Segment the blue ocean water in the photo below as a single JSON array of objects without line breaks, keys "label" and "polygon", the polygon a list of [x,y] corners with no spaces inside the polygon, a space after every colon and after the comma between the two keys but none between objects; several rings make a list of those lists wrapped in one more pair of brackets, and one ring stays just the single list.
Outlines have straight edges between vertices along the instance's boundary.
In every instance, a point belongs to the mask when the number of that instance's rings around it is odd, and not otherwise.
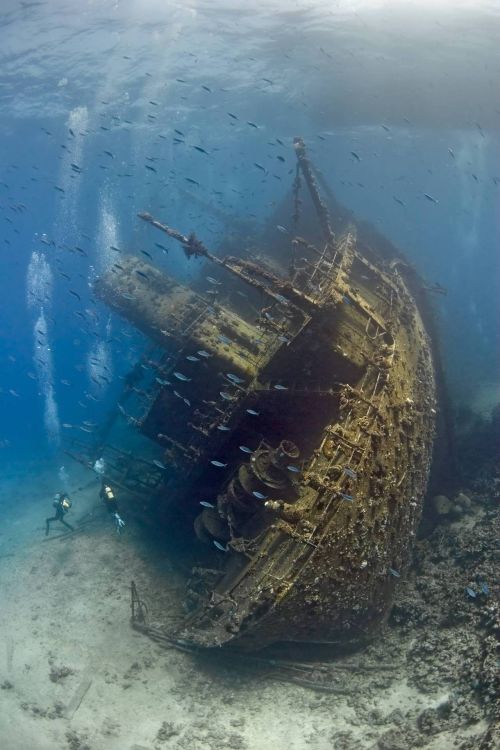
[{"label": "blue ocean water", "polygon": [[[408,255],[425,278],[448,288],[447,297],[437,300],[449,380],[460,399],[471,401],[497,382],[498,306],[499,105],[496,97],[499,57],[496,43],[499,21],[496,3],[423,4],[403,3],[191,3],[130,2],[86,4],[75,13],[73,2],[23,3],[5,1],[2,5],[1,140],[2,284],[2,436],[15,452],[45,451],[48,430],[55,446],[65,439],[61,423],[98,418],[116,393],[116,377],[129,366],[134,354],[126,338],[106,344],[106,326],[119,337],[124,325],[91,300],[90,281],[117,255],[109,247],[150,249],[160,266],[184,279],[196,277],[197,269],[177,255],[164,256],[135,215],[145,209],[187,232],[195,231],[214,249],[228,231],[231,218],[263,222],[291,190],[292,136],[302,134],[337,198],[361,218],[368,219]],[[92,383],[90,358],[113,369],[112,382]],[[95,387],[99,402],[76,403]]]},{"label": "blue ocean water", "polygon": [[124,254],[148,252],[154,265],[186,284],[197,285],[202,268],[141,222],[136,214],[145,210],[188,235],[192,230],[212,250],[273,230],[277,214],[286,225],[295,168],[293,136],[303,136],[309,155],[338,201],[361,220],[366,220],[404,253],[430,287],[438,283],[447,291],[433,296],[445,374],[453,406],[488,415],[500,400],[499,358],[500,120],[500,5],[492,1],[425,2],[368,0],[251,0],[192,0],[27,1],[3,0],[0,6],[0,243],[0,467],[5,479],[4,512],[24,472],[49,467],[42,486],[48,502],[62,481],[61,466],[70,472],[69,484],[86,482],[65,453],[74,439],[87,439],[114,407],[127,374],[149,346],[147,339],[95,299],[92,283]]}]

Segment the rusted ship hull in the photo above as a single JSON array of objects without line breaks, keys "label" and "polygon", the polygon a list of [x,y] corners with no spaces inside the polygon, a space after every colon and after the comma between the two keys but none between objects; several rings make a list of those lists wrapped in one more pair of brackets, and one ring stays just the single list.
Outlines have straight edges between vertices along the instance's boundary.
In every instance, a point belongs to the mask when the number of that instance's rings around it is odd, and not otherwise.
[{"label": "rusted ship hull", "polygon": [[181,508],[203,506],[194,523],[196,535],[212,549],[213,564],[199,566],[189,583],[188,600],[192,611],[174,637],[180,641],[205,647],[232,645],[253,650],[278,641],[332,642],[369,633],[388,613],[393,587],[408,561],[420,514],[430,466],[435,420],[435,378],[430,344],[417,306],[404,277],[403,264],[378,265],[357,250],[354,230],[340,239],[334,237],[300,139],[295,141],[299,168],[309,188],[325,240],[318,248],[297,235],[291,240],[293,260],[289,279],[269,267],[232,257],[216,258],[194,236],[186,237],[145,214],[141,217],[181,243],[187,255],[211,261],[222,279],[228,274],[266,298],[257,318],[184,288],[135,258],[97,281],[96,293],[158,343],[176,351],[158,365],[154,398],[140,425],[143,432],[164,446],[170,470],[162,491],[165,503],[174,500]]}]

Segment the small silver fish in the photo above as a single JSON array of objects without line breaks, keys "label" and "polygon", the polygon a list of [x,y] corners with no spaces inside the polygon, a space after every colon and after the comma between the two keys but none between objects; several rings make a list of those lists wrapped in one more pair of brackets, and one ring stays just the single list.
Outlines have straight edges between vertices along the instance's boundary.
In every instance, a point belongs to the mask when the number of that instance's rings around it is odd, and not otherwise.
[{"label": "small silver fish", "polygon": [[170,381],[161,379],[161,378],[156,377],[155,379],[159,384],[163,386],[167,385],[171,385]]},{"label": "small silver fish", "polygon": [[176,390],[173,391],[173,392],[175,396],[182,399],[183,398],[180,393]]},{"label": "small silver fish", "polygon": [[207,276],[206,279],[208,282],[214,285],[221,285],[221,282],[218,281],[214,278],[210,276]]},{"label": "small silver fish", "polygon": [[167,467],[160,461],[156,459],[153,460],[154,465],[163,470],[167,470]]},{"label": "small silver fish", "polygon": [[345,493],[340,493],[340,496],[345,500],[349,502],[353,502],[354,498],[350,495],[344,494]]},{"label": "small silver fish", "polygon": [[439,203],[438,199],[435,198],[429,194],[425,193],[424,192],[424,197],[431,202],[438,204]]},{"label": "small silver fish", "polygon": [[278,231],[285,234],[289,234],[289,232],[287,228],[281,225],[277,225],[276,227]]},{"label": "small silver fish", "polygon": [[230,339],[224,335],[220,334],[222,335],[219,335],[218,340],[219,341],[222,343],[229,345],[232,343]]},{"label": "small silver fish", "polygon": [[400,579],[401,575],[398,571],[390,567],[388,567],[388,572],[393,576]]},{"label": "small silver fish", "polygon": [[213,540],[213,543],[215,547],[221,551],[226,552],[228,551],[226,546],[224,546],[216,540]]},{"label": "small silver fish", "polygon": [[230,395],[225,392],[220,391],[219,393],[222,398],[227,401],[232,401],[233,399]]},{"label": "small silver fish", "polygon": [[183,398],[184,403],[189,407],[191,406],[191,402],[187,398]]},{"label": "small silver fish", "polygon": [[200,361],[199,358],[193,355],[190,355],[186,356],[186,359],[191,362],[198,362]]},{"label": "small silver fish", "polygon": [[223,425],[218,425],[217,428],[219,431],[223,431],[225,432],[230,431],[230,428],[227,427]]},{"label": "small silver fish", "polygon": [[199,350],[201,351],[197,351],[197,353],[200,357],[207,358],[213,356],[204,350]]},{"label": "small silver fish", "polygon": [[218,468],[223,468],[227,467],[227,464],[217,460],[212,460],[210,463],[214,466]]},{"label": "small silver fish", "polygon": [[247,409],[246,412],[250,415],[255,416],[259,416],[259,412],[256,411],[252,409]]},{"label": "small silver fish", "polygon": [[232,373],[227,373],[226,376],[228,379],[237,384],[241,384],[245,381]]},{"label": "small silver fish", "polygon": [[125,299],[130,300],[134,300],[136,299],[134,295],[127,293],[122,293],[121,296]]},{"label": "small silver fish", "polygon": [[174,372],[174,377],[183,382],[190,382],[191,379],[179,372]]},{"label": "small silver fish", "polygon": [[264,500],[267,499],[267,496],[258,491],[253,491],[252,493],[256,498],[260,500]]},{"label": "small silver fish", "polygon": [[200,505],[207,508],[214,508],[215,506],[207,501],[200,501]]},{"label": "small silver fish", "polygon": [[249,454],[253,453],[253,451],[249,448],[247,446],[241,445],[240,444],[239,449],[243,452]]},{"label": "small silver fish", "polygon": [[288,465],[287,468],[290,472],[295,473],[299,473],[300,471],[300,470],[297,466],[293,465]]},{"label": "small silver fish", "polygon": [[275,384],[274,387],[274,389],[279,390],[287,390],[287,387],[280,384]]},{"label": "small silver fish", "polygon": [[286,344],[290,343],[290,339],[285,336],[281,335],[279,337],[278,335],[278,340],[283,343],[287,343]]}]

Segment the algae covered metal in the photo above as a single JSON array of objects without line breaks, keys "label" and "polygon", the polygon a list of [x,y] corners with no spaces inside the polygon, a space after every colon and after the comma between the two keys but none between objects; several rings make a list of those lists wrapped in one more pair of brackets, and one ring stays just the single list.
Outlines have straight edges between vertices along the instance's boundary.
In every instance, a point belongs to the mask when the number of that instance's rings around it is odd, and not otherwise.
[{"label": "algae covered metal", "polygon": [[[294,143],[297,159],[296,187],[305,181],[315,209],[320,243],[290,232],[289,274],[279,272],[272,260],[215,255],[194,235],[186,236],[144,213],[141,218],[179,243],[187,255],[211,264],[210,294],[189,289],[134,256],[96,281],[96,294],[166,351],[156,366],[155,386],[138,429],[162,446],[166,471],[156,502],[193,515],[193,537],[206,544],[202,565],[195,563],[186,596],[189,612],[173,637],[183,643],[207,647],[231,645],[254,650],[279,641],[327,643],[370,633],[388,612],[393,587],[408,559],[420,515],[430,467],[435,424],[435,377],[430,343],[402,261],[386,261],[358,246],[355,228],[336,238],[300,137]],[[218,288],[232,283],[254,295],[260,306],[247,304],[244,294],[219,296]]]}]

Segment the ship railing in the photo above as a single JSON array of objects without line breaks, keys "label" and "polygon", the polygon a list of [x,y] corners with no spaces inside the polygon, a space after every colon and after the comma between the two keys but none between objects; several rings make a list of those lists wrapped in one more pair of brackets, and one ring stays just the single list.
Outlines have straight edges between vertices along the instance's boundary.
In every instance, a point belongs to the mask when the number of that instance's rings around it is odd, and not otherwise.
[{"label": "ship railing", "polygon": [[[361,473],[364,461],[369,451],[370,443],[368,434],[362,435],[360,430],[356,436],[356,441],[348,443],[340,438],[337,445],[337,449],[329,462],[328,468],[323,474],[327,484],[328,470],[337,465],[351,469],[357,476]],[[329,490],[336,489],[339,493],[349,477],[344,471],[335,483],[336,486],[333,489],[330,482],[329,486]],[[337,501],[337,495],[334,491],[321,514],[322,518],[328,517],[333,503]],[[321,537],[318,541],[316,535],[321,523],[317,523],[309,535],[309,540],[315,539],[321,545]],[[371,400],[375,396],[381,376],[381,372],[379,370],[371,396]],[[352,408],[348,413],[345,424],[347,429],[352,416]],[[368,415],[374,404],[369,404],[366,415]],[[344,446],[340,445],[343,441]]]},{"label": "ship railing", "polygon": [[[290,325],[286,326],[282,329],[274,331],[274,336],[269,338],[266,346],[262,348],[259,355],[254,361],[257,372],[261,369],[263,365],[271,359],[279,350],[289,346],[308,324],[312,318],[309,314],[304,314],[303,318],[299,325],[294,327]],[[258,374],[253,381],[257,382]],[[283,341],[285,337],[288,341]],[[250,391],[250,383],[248,387]]]},{"label": "ship railing", "polygon": [[[310,273],[302,269],[302,276],[307,279],[307,283],[311,285],[312,291],[306,289],[307,293],[312,294],[312,299],[316,305],[320,305],[324,300],[330,296],[331,290],[337,283],[337,274],[328,273],[321,269],[319,263],[313,263],[306,259],[303,259],[305,266],[311,268]],[[302,280],[300,288],[304,289],[307,285]]]},{"label": "ship railing", "polygon": [[[339,264],[336,266],[336,260],[340,250],[336,249],[335,254],[332,258],[329,252],[330,245],[327,243],[323,248],[317,261],[313,264],[313,273],[309,276],[311,283],[318,273],[321,274],[322,278],[331,282],[334,283],[338,278],[339,273],[342,267],[342,256]],[[335,276],[331,273],[335,269]]]},{"label": "ship railing", "polygon": [[[345,457],[350,465],[356,462],[355,456],[358,455],[360,461],[363,453],[358,442],[361,438],[362,433],[359,430],[354,441],[350,441],[338,432],[327,429],[324,434],[323,439],[314,458],[313,458],[308,467],[308,471],[316,470],[317,464],[321,461],[324,467],[322,473],[325,481],[330,469],[339,462],[342,442],[347,449],[351,452]],[[378,407],[372,402],[377,395],[382,375],[381,369],[377,367],[377,373],[374,384],[369,394],[365,393],[368,376],[374,365],[368,365],[364,372],[362,380],[358,387],[359,397],[355,399],[355,403],[361,401],[366,403],[366,411],[363,417],[369,417],[374,408]],[[330,460],[325,457],[323,452],[326,444],[334,436],[338,447]],[[343,424],[344,428],[348,430],[353,418],[353,406],[348,410]],[[368,338],[372,338],[367,334],[369,322],[368,319],[365,333]],[[394,351],[395,347],[393,346],[392,358],[394,355]]]},{"label": "ship railing", "polygon": [[[378,336],[380,335],[380,329],[379,324],[375,322],[371,316],[367,318],[365,330],[366,337],[372,341],[376,341]],[[372,323],[375,328],[375,331],[373,335],[370,335],[369,330]]]},{"label": "ship railing", "polygon": [[[345,462],[355,471],[360,471],[365,450],[361,443],[362,434],[359,429],[353,441],[335,429],[327,428],[315,456],[310,463],[307,469],[308,473],[314,473],[327,483],[330,470],[335,466],[343,463],[341,456],[345,456]],[[372,410],[377,406],[372,402],[376,395],[381,378],[381,372],[379,368],[370,394],[365,395],[364,390],[369,369],[368,367],[358,388],[360,396],[355,398],[355,402],[363,401],[367,406],[365,414],[361,418],[369,417]],[[324,455],[324,449],[328,441],[335,437],[336,447],[330,459]],[[347,413],[343,423],[343,430],[348,430],[354,416],[352,406]],[[318,476],[318,467],[320,470]]]},{"label": "ship railing", "polygon": [[156,489],[162,484],[165,477],[164,471],[158,468],[152,461],[134,456],[131,452],[124,451],[111,444],[103,444],[97,447],[75,439],[65,451],[72,459],[91,469],[97,458],[103,458],[106,468],[105,476],[118,486],[129,491],[144,494]]},{"label": "ship railing", "polygon": [[203,299],[200,295],[196,295],[197,300],[200,304],[203,309],[200,310],[199,314],[195,316],[185,328],[182,332],[182,336],[187,339],[190,332],[195,326],[206,314],[208,308],[215,306],[215,303],[210,303],[206,300]]}]

